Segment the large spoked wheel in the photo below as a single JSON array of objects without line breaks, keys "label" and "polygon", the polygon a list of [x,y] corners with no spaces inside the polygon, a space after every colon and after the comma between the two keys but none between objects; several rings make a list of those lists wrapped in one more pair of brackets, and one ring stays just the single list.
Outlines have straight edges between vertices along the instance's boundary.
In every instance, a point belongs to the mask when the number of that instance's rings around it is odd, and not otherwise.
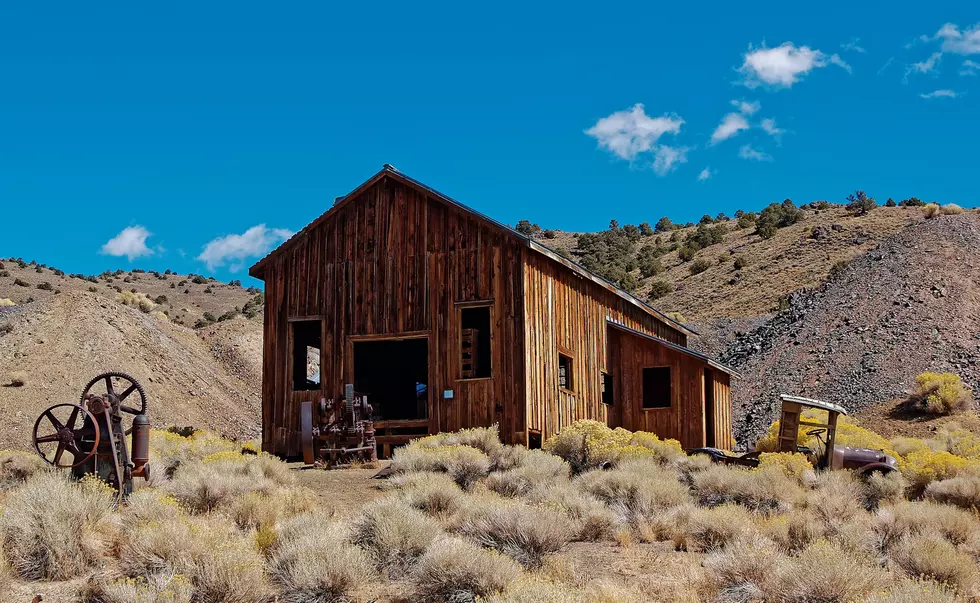
[{"label": "large spoked wheel", "polygon": [[[80,404],[85,405],[88,399],[93,396],[101,397],[112,406],[118,405],[120,411],[131,415],[146,414],[147,402],[145,390],[133,377],[121,372],[108,372],[99,375],[91,380],[86,386],[80,398]],[[138,401],[138,408],[124,403],[134,394],[138,394],[138,400],[133,397],[133,401]],[[132,426],[124,432],[127,435],[131,434]]]},{"label": "large spoked wheel", "polygon": [[[33,441],[36,452],[48,463],[60,468],[71,468],[81,465],[93,457],[98,449],[101,434],[95,416],[81,405],[66,404],[51,406],[39,416],[33,429]],[[72,455],[72,461],[63,460],[66,451]]]}]

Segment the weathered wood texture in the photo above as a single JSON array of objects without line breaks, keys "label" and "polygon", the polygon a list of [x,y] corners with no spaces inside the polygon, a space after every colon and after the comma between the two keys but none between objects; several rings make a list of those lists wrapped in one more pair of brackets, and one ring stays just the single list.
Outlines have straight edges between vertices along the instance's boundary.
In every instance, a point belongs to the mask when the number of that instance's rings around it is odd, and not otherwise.
[{"label": "weathered wood texture", "polygon": [[[653,341],[609,327],[608,332],[611,362],[616,368],[613,372],[615,402],[609,423],[633,431],[650,431],[661,437],[677,439],[686,448],[702,447],[709,443],[706,432],[705,401],[705,372],[707,362]],[[708,386],[713,388],[715,397],[714,410],[714,445],[724,448],[732,447],[730,397],[727,374],[711,369]],[[643,369],[652,367],[671,367],[671,396],[669,408],[643,409]]]},{"label": "weathered wood texture", "polygon": [[[580,277],[566,268],[538,254],[527,254],[524,269],[526,370],[528,387],[527,419],[528,429],[540,430],[544,439],[576,420],[589,418],[607,423],[609,408],[601,403],[602,371],[608,371],[616,375],[624,368],[619,361],[611,362],[607,355],[608,345],[607,322],[610,318],[631,328],[686,346],[686,335],[634,305],[593,282]],[[573,389],[565,390],[558,386],[558,356],[560,351],[572,358]]]},{"label": "weathered wood texture", "polygon": [[714,390],[714,412],[715,416],[714,427],[714,446],[721,449],[730,450],[734,447],[734,441],[732,427],[732,404],[730,384],[730,375],[718,370],[710,370],[710,385]]},{"label": "weathered wood texture", "polygon": [[[576,420],[588,418],[680,439],[686,445],[702,445],[705,439],[705,362],[651,341],[609,328],[607,320],[685,347],[687,332],[615,289],[510,230],[387,167],[249,271],[266,282],[263,375],[263,449],[276,454],[295,457],[300,452],[299,409],[301,400],[341,399],[345,384],[354,382],[354,341],[419,337],[427,340],[428,384],[427,428],[432,433],[497,423],[504,442],[527,443],[530,429],[546,438]],[[321,384],[319,391],[292,391],[290,322],[303,318],[322,321]],[[461,308],[476,305],[490,305],[491,377],[463,380],[460,349],[462,337]],[[641,367],[660,364],[674,366],[671,409],[640,411]],[[730,442],[730,396],[726,374],[713,370],[715,443]],[[558,384],[558,350],[572,358],[572,387],[564,391]],[[614,376],[615,403],[611,408],[602,404],[602,371]],[[389,448],[409,435],[394,427],[383,435]]]},{"label": "weathered wood texture", "polygon": [[[288,249],[270,258],[262,271],[266,286],[265,338],[263,392],[263,448],[289,457],[298,453],[298,400],[343,397],[343,384],[353,382],[352,337],[412,335],[428,337],[429,415],[431,432],[499,423],[502,435],[509,441],[525,430],[523,360],[521,270],[524,247],[508,233],[387,176],[345,202],[289,244]],[[460,381],[459,339],[461,330],[458,303],[482,300],[491,304],[492,377],[484,379]],[[321,391],[293,393],[289,362],[289,319],[322,316]],[[442,399],[443,390],[454,390],[453,399]]]}]

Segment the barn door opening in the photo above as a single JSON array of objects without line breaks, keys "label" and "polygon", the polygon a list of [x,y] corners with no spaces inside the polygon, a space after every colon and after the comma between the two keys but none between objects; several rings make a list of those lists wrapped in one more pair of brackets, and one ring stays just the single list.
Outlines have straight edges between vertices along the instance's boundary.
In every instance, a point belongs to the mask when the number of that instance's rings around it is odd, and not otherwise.
[{"label": "barn door opening", "polygon": [[374,418],[378,421],[428,419],[428,341],[425,337],[415,339],[359,341],[353,342],[354,360],[354,387],[357,392],[366,395],[374,410]]},{"label": "barn door opening", "polygon": [[704,396],[705,404],[704,408],[705,422],[705,447],[716,447],[715,430],[715,423],[716,407],[714,391],[714,372],[710,369],[704,369]]}]

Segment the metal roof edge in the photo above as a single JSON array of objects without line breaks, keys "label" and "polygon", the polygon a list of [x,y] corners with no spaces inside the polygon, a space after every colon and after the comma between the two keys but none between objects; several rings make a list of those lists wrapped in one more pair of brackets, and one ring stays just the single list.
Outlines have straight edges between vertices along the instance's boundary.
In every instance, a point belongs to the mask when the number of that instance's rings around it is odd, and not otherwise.
[{"label": "metal roof edge", "polygon": [[711,367],[726,373],[733,377],[741,378],[741,374],[733,369],[724,365],[710,357],[684,346],[668,341],[656,336],[635,329],[627,326],[614,318],[607,316],[606,319],[607,324],[625,332],[663,345],[672,349],[699,359],[703,361]]}]

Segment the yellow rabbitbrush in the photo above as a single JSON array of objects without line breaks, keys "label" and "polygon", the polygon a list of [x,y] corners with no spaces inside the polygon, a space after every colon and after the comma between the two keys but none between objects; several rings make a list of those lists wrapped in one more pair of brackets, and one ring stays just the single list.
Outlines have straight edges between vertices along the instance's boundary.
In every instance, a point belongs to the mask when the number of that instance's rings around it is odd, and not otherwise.
[{"label": "yellow rabbitbrush", "polygon": [[616,463],[634,459],[653,459],[663,464],[684,456],[681,444],[676,440],[670,439],[662,440],[655,434],[647,432],[631,432],[622,428],[611,429],[605,424],[592,420],[580,420],[563,429],[544,443],[543,449],[564,459],[578,472],[597,467],[605,463]]}]

